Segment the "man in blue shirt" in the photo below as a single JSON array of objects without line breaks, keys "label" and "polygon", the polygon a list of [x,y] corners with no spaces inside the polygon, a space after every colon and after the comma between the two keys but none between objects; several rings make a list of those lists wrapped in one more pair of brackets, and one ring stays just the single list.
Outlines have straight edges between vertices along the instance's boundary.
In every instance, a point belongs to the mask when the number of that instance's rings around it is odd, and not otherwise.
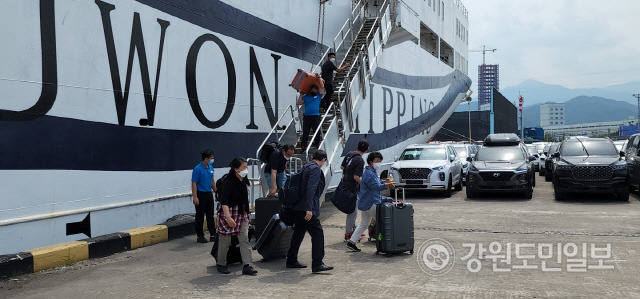
[{"label": "man in blue shirt", "polygon": [[191,185],[193,201],[196,210],[195,219],[195,229],[197,236],[197,242],[202,243],[208,243],[204,235],[203,226],[205,215],[207,220],[207,226],[210,233],[210,239],[212,242],[215,234],[216,234],[214,218],[214,199],[212,189],[215,193],[217,191],[214,179],[214,170],[213,166],[214,159],[214,155],[212,151],[207,149],[201,152],[202,162],[195,166],[192,173]]},{"label": "man in blue shirt", "polygon": [[[322,80],[320,80],[321,86],[312,85],[308,93],[306,94],[301,94],[297,101],[297,105],[305,104],[305,108],[303,122],[303,133],[301,142],[303,150],[306,150],[308,143],[308,138],[310,130],[314,133],[320,124],[321,118],[319,114],[319,110],[322,97],[324,93],[324,86]],[[318,135],[313,141],[313,146],[318,147],[320,142],[320,138]]]}]

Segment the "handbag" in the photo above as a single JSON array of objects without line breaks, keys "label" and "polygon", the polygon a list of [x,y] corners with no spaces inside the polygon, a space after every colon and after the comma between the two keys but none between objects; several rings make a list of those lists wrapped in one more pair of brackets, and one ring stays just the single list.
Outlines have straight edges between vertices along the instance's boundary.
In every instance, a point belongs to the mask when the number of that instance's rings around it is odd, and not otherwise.
[{"label": "handbag", "polygon": [[346,189],[343,185],[343,181],[341,180],[330,200],[340,211],[346,214],[350,214],[354,212],[356,208],[357,196],[358,195],[356,192],[352,192]]}]

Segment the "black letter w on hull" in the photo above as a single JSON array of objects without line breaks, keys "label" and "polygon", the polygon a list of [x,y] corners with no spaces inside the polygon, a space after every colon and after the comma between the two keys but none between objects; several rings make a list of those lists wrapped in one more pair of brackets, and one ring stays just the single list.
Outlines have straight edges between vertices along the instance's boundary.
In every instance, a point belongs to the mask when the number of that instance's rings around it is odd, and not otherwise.
[{"label": "black letter w on hull", "polygon": [[124,93],[122,89],[117,57],[110,16],[110,12],[115,9],[115,6],[99,0],[95,1],[101,12],[102,20],[113,87],[118,120],[119,125],[125,125],[126,110],[129,94],[134,55],[137,50],[141,74],[147,117],[149,125],[153,125],[155,112],[159,78],[161,66],[163,47],[166,30],[171,23],[165,20],[157,19],[161,27],[161,32],[159,48],[154,92],[151,93],[150,79],[144,42],[139,13],[134,13],[130,47]]}]

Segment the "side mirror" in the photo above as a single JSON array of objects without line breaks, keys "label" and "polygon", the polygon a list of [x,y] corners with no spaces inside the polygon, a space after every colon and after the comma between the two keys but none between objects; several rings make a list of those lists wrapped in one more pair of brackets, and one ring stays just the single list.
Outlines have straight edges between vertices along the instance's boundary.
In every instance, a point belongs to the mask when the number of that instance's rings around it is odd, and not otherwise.
[{"label": "side mirror", "polygon": [[398,161],[399,157],[397,156],[394,157],[394,162]]},{"label": "side mirror", "polygon": [[625,152],[624,151],[620,151],[619,154],[622,158],[623,157],[625,156]]},{"label": "side mirror", "polygon": [[455,159],[455,155],[449,155],[449,159],[452,163]]},{"label": "side mirror", "polygon": [[553,154],[552,157],[557,158],[560,156],[559,152],[557,152]]},{"label": "side mirror", "polygon": [[548,152],[544,152],[544,155],[547,156],[548,156]]},{"label": "side mirror", "polygon": [[528,158],[529,162],[535,161],[536,159],[536,157],[534,156],[529,156]]},{"label": "side mirror", "polygon": [[471,162],[472,162],[473,158],[474,157],[468,157],[467,156],[466,161]]}]

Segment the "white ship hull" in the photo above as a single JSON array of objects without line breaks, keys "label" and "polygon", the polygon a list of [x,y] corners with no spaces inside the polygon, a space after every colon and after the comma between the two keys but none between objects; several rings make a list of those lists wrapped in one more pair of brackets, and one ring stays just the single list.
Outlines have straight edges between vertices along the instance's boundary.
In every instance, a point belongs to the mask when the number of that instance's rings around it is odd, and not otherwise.
[{"label": "white ship hull", "polygon": [[[255,156],[256,150],[278,118],[295,99],[297,93],[287,85],[298,68],[308,69],[329,46],[328,37],[336,34],[351,12],[350,1],[332,1],[326,7],[324,46],[316,47],[317,1],[278,1],[277,5],[267,1],[191,1],[193,6],[180,7],[186,1],[124,0],[26,0],[6,2],[0,12],[0,98],[0,254],[8,254],[43,246],[86,238],[83,234],[67,234],[66,224],[81,221],[91,213],[90,235],[95,236],[160,223],[175,215],[194,211],[189,195],[191,170],[199,161],[199,152],[208,147],[215,152],[216,178],[224,174],[226,164],[235,156]],[[386,48],[357,115],[356,127],[347,140],[345,151],[352,149],[359,139],[365,138],[390,161],[407,144],[425,142],[435,134],[462,99],[470,84],[469,77],[422,50],[416,42],[406,41]],[[148,121],[150,126],[140,126],[141,119]]]}]

